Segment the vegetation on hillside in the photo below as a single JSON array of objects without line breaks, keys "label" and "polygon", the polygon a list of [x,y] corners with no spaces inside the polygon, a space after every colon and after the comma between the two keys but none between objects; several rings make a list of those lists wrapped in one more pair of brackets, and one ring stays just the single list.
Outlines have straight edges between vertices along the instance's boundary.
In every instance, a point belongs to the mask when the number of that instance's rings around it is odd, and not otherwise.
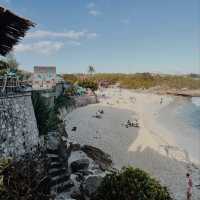
[{"label": "vegetation on hillside", "polygon": [[149,89],[149,88],[158,86],[164,88],[172,88],[179,89],[183,88],[194,89],[200,89],[200,79],[196,79],[189,75],[188,76],[178,75],[153,75],[149,73],[138,73],[134,74],[94,74],[92,78],[99,81],[104,80],[108,80],[111,84],[120,83],[121,88],[137,89],[141,88],[145,89]]},{"label": "vegetation on hillside", "polygon": [[135,169],[131,167],[130,167],[122,169],[120,172],[114,172],[105,176],[93,200],[170,200],[172,199],[166,187],[161,186],[159,182],[153,178],[149,176],[146,172],[137,168]]},{"label": "vegetation on hillside", "polygon": [[87,89],[88,88],[92,90],[92,91],[96,91],[98,88],[98,84],[95,80],[89,79],[85,79],[87,80],[80,80],[78,81],[78,85],[82,87]]},{"label": "vegetation on hillside", "polygon": [[47,101],[44,96],[43,98],[39,92],[34,91],[33,93],[32,91],[32,101],[36,119],[39,132],[40,135],[47,135],[49,131],[53,131],[58,129],[58,127],[61,122],[61,121],[58,117],[59,108],[65,107],[66,109],[75,105],[74,100],[67,96],[60,96],[55,99],[54,106],[50,108],[47,104]]},{"label": "vegetation on hillside", "polygon": [[45,98],[40,95],[40,93],[36,92],[32,92],[32,101],[35,114],[36,119],[39,132],[40,135],[46,135],[48,130],[48,122],[50,111],[49,107],[45,104]]},{"label": "vegetation on hillside", "polygon": [[56,112],[57,114],[60,108],[64,108],[69,109],[67,108],[73,107],[75,106],[75,102],[74,99],[66,95],[62,95],[62,96],[57,97],[55,101],[54,109]]},{"label": "vegetation on hillside", "polygon": [[[200,75],[196,74],[182,75],[164,75],[145,73],[128,74],[112,73],[97,73],[92,75],[92,76],[88,75],[87,79],[91,80],[92,82],[107,81],[111,84],[114,84],[119,83],[122,88],[135,89],[148,89],[152,87],[156,87],[158,86],[165,89],[169,88],[180,89],[184,88],[191,89],[200,89]],[[82,81],[79,75],[65,75],[67,74],[63,75],[63,76],[65,80],[73,80],[73,83],[77,82],[81,83]]]},{"label": "vegetation on hillside", "polygon": [[76,82],[78,81],[78,77],[76,75],[72,74],[65,74],[63,75],[62,76],[65,81],[72,83],[71,84],[77,83]]}]

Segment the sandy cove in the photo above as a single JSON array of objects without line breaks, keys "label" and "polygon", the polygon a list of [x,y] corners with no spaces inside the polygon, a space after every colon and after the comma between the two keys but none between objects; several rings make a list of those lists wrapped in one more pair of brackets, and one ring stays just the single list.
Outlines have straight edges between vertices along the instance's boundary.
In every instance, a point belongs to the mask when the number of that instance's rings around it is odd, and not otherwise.
[{"label": "sandy cove", "polygon": [[[147,171],[153,176],[157,178],[170,189],[175,199],[181,200],[185,200],[186,185],[185,174],[189,171],[191,172],[194,180],[194,185],[199,184],[200,176],[199,169],[193,164],[192,164],[188,155],[184,150],[180,149],[172,135],[165,128],[158,124],[157,119],[159,111],[173,101],[172,96],[163,96],[147,93],[140,93],[123,89],[115,88],[111,89],[106,89],[97,92],[100,99],[100,103],[76,109],[66,116],[66,127],[70,140],[78,142],[81,144],[89,144],[100,148],[112,156],[114,167],[118,168],[129,165],[142,168]],[[140,128],[131,127],[127,128],[125,126],[126,120],[134,121],[136,118],[139,122]],[[200,191],[194,187],[193,196],[194,200],[200,200]],[[94,116],[99,109],[103,109],[104,113],[101,119],[95,118]],[[77,126],[77,131],[72,131],[72,127]],[[162,96],[162,105],[160,102]]]}]

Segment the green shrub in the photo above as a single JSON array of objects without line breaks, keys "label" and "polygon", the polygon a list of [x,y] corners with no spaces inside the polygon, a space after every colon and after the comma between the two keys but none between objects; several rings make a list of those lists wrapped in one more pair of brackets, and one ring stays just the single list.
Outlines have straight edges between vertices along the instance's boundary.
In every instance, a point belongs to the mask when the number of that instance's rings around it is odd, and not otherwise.
[{"label": "green shrub", "polygon": [[73,74],[65,74],[62,76],[64,80],[71,83],[71,84],[75,84],[73,83],[77,82],[78,78]]},{"label": "green shrub", "polygon": [[77,91],[75,87],[71,87],[65,90],[65,95],[68,96],[75,96],[77,93]]},{"label": "green shrub", "polygon": [[98,88],[98,83],[97,82],[90,79],[85,79],[87,80],[82,80],[81,82],[81,79],[78,83],[78,85],[82,87],[87,89],[88,88],[92,90],[92,91],[96,91]]},{"label": "green shrub", "polygon": [[70,107],[74,107],[75,106],[75,102],[74,99],[69,97],[70,96],[65,95],[57,97],[55,101],[55,105],[54,108],[57,113],[58,111],[58,109],[63,107],[67,108],[66,109]]},{"label": "green shrub", "polygon": [[114,172],[105,176],[93,200],[170,200],[172,199],[166,187],[161,186],[160,183],[153,178],[151,177],[145,172],[137,168],[127,167],[129,168],[124,168],[119,172]]},{"label": "green shrub", "polygon": [[40,135],[46,135],[48,131],[48,122],[50,111],[49,107],[45,104],[45,98],[40,95],[41,94],[37,92],[33,92],[32,95],[32,101],[35,114],[36,119],[39,132]]},{"label": "green shrub", "polygon": [[47,168],[44,162],[44,158],[36,154],[32,156],[29,155],[28,157],[20,158],[20,160],[14,160],[7,162],[0,160],[0,176],[3,180],[0,184],[0,200],[37,200],[41,199],[42,200],[48,200],[52,199],[50,193],[50,180],[47,173]]},{"label": "green shrub", "polygon": [[71,107],[75,105],[75,103],[73,99],[67,96],[59,96],[59,97],[55,99],[54,105],[51,109],[45,102],[45,97],[42,97],[40,93],[38,92],[33,92],[32,95],[32,101],[36,119],[39,132],[40,135],[47,135],[49,131],[53,131],[57,130],[59,125],[61,122],[61,121],[58,116],[59,113],[58,112],[59,108],[65,107],[66,108]]}]

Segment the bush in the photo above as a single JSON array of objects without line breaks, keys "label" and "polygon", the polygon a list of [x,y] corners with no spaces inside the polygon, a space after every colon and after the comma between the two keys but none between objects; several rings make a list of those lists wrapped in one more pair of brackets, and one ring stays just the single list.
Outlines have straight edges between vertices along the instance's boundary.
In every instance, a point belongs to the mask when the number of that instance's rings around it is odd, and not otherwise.
[{"label": "bush", "polygon": [[70,107],[74,107],[75,105],[75,103],[73,99],[67,96],[60,96],[55,99],[55,103],[53,107],[51,109],[47,104],[44,96],[43,98],[39,92],[32,92],[32,101],[38,128],[40,136],[41,135],[47,135],[49,131],[55,131],[57,130],[60,123],[62,123],[58,116],[59,108],[65,107],[66,109]]},{"label": "bush", "polygon": [[72,87],[69,88],[65,90],[65,95],[68,96],[74,96],[78,93],[77,92],[76,88],[72,86]]},{"label": "bush", "polygon": [[133,170],[132,166],[127,168],[123,168],[120,172],[114,172],[110,174],[106,175],[106,176],[103,180],[93,200],[170,200],[172,199],[166,187],[161,186],[159,182],[152,178],[145,172],[137,168]]},{"label": "bush", "polygon": [[2,177],[2,181],[0,185],[0,200],[38,200],[42,199],[43,200],[47,200],[52,199],[50,193],[50,179],[48,178],[47,169],[45,165],[45,159],[37,155],[37,157],[32,157],[32,156],[19,159],[21,160],[5,162],[0,160],[0,177]]},{"label": "bush", "polygon": [[79,81],[78,84],[80,86],[87,89],[88,88],[92,90],[92,91],[96,91],[98,89],[98,85],[96,81],[91,80],[87,79],[88,80]]},{"label": "bush", "polygon": [[61,96],[57,97],[55,101],[55,105],[54,108],[57,113],[58,113],[59,108],[62,108],[63,107],[67,109],[71,107],[74,107],[75,106],[75,102],[74,99],[66,95]]},{"label": "bush", "polygon": [[65,74],[62,76],[63,78],[66,82],[70,82],[71,84],[75,84],[73,83],[77,82],[78,78],[73,74]]}]

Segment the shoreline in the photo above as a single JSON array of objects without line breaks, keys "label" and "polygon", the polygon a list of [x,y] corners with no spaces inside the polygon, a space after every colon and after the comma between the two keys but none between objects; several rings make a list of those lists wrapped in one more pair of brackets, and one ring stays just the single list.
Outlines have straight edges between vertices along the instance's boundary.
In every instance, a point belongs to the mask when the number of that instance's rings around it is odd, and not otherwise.
[{"label": "shoreline", "polygon": [[184,113],[187,108],[186,106],[192,106],[192,102],[191,99],[186,99],[182,97],[175,97],[173,102],[161,109],[160,113],[157,119],[156,119],[158,123],[162,125],[165,129],[168,129],[169,134],[172,135],[177,144],[175,144],[184,150],[187,154],[188,152],[188,161],[186,162],[190,162],[195,164],[200,165],[199,150],[200,150],[199,143],[200,140],[199,127],[195,127],[186,120],[190,120],[186,117],[188,113]]},{"label": "shoreline", "polygon": [[[107,89],[97,93],[100,97],[104,93],[104,97],[100,98],[100,103],[76,109],[66,117],[67,121],[67,131],[71,140],[76,141],[81,144],[91,144],[101,149],[111,155],[115,167],[120,168],[123,166],[131,165],[145,170],[155,177],[159,179],[161,183],[168,187],[176,199],[181,200],[185,198],[185,175],[189,170],[194,179],[194,182],[198,184],[199,170],[197,166],[191,163],[187,153],[177,145],[176,141],[172,133],[160,124],[159,124],[157,119],[160,111],[172,102],[174,101],[174,97],[162,95],[163,100],[162,104],[160,103],[161,97],[160,95],[145,93],[138,93],[132,90],[129,90],[116,88],[114,89]],[[120,125],[124,123],[128,120],[132,120],[137,118],[140,126],[139,128],[126,128]],[[99,109],[103,109],[104,113],[101,119],[95,119],[91,117]],[[195,188],[193,199],[199,199],[198,192]],[[77,126],[77,131],[72,133],[71,129],[73,126]]]}]

